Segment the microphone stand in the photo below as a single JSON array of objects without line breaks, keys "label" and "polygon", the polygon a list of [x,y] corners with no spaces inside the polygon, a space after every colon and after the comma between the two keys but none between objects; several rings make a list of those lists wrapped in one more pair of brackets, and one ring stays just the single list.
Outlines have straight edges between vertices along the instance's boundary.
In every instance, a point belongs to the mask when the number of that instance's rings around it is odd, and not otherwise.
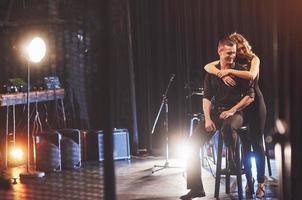
[{"label": "microphone stand", "polygon": [[[158,120],[163,107],[165,107],[165,119],[164,124],[165,128],[166,140],[166,154],[165,161],[164,165],[154,165],[152,170],[152,174],[153,173],[157,171],[162,170],[166,168],[180,168],[178,167],[174,167],[170,166],[169,161],[169,138],[168,119],[168,101],[167,94],[170,86],[173,80],[174,80],[175,74],[172,74],[166,89],[165,92],[162,96],[162,102],[160,107],[152,129],[151,134],[154,134],[154,131]],[[156,171],[156,168],[160,168],[158,169]]]}]

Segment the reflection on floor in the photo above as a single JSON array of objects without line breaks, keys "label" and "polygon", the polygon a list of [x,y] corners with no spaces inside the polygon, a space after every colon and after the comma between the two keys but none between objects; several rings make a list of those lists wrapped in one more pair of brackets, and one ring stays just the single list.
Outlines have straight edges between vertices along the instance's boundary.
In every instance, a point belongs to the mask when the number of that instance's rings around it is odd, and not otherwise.
[{"label": "reflection on floor", "polygon": [[[165,165],[165,160],[161,157],[148,157],[138,157],[131,160],[116,161],[116,188],[118,200],[175,200],[187,192],[186,188],[185,169],[182,160],[176,159],[169,160],[169,166],[180,168],[155,168],[160,170],[152,173],[153,165]],[[9,199],[16,200],[39,200],[62,199],[66,200],[73,199],[94,200],[104,199],[103,192],[103,172],[102,163],[88,162],[83,164],[82,169],[72,170],[65,170],[55,173],[49,173],[43,178],[37,179],[21,180],[17,179],[17,184],[13,184],[12,190],[8,191],[0,190],[0,199],[9,200]],[[211,172],[210,167],[214,170],[215,166],[211,164],[203,169],[203,181],[207,196],[199,199],[214,199],[214,185],[215,180]],[[266,199],[277,199],[276,172],[275,162],[272,160],[273,177],[271,177],[267,180]],[[224,179],[222,179],[220,193],[220,199],[237,199],[237,189],[235,177],[231,177],[231,195],[225,194]],[[7,177],[18,177],[19,173],[25,170],[24,167],[9,168],[6,172]]]}]

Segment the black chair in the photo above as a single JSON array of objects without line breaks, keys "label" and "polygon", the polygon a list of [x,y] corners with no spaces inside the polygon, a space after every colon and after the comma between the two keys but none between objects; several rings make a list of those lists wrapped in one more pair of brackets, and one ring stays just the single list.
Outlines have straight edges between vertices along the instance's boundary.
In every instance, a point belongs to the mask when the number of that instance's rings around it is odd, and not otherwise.
[{"label": "black chair", "polygon": [[[235,154],[239,157],[235,158],[235,162],[236,168],[231,170],[229,167],[229,161],[228,157],[229,151],[227,147],[226,148],[226,160],[225,158],[226,164],[225,163],[226,169],[222,170],[222,159],[223,141],[222,134],[219,132],[218,146],[217,159],[216,171],[215,188],[214,198],[219,198],[220,182],[222,174],[223,175],[225,175],[226,179],[225,185],[226,193],[229,194],[230,192],[230,176],[233,175],[237,177],[238,196],[240,200],[241,199],[243,198],[242,183],[242,175],[244,174],[244,170],[242,168],[242,163],[240,155],[241,151],[240,139],[237,140],[236,148],[235,150]],[[238,135],[242,134],[246,134],[248,130],[246,126],[242,126],[238,131]]]},{"label": "black chair", "polygon": [[263,134],[263,143],[265,150],[266,159],[268,170],[269,176],[272,176],[272,171],[270,161],[270,157],[269,152],[266,141],[265,142],[265,138]]}]

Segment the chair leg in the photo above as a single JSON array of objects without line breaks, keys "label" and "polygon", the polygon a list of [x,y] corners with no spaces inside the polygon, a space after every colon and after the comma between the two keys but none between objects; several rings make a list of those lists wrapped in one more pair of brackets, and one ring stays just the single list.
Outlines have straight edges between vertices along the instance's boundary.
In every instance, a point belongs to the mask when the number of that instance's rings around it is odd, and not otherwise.
[{"label": "chair leg", "polygon": [[221,133],[220,135],[219,133],[218,146],[217,158],[216,173],[215,186],[215,190],[214,197],[217,198],[219,197],[220,184],[221,174],[221,169],[222,155],[222,151],[223,141]]},{"label": "chair leg", "polygon": [[272,176],[272,173],[270,161],[269,154],[267,146],[267,143],[265,142],[264,135],[262,136],[263,140],[264,148],[266,157],[267,163],[268,168],[269,176]]},{"label": "chair leg", "polygon": [[243,197],[243,193],[242,188],[243,190],[242,185],[242,179],[241,172],[238,173],[241,173],[237,175],[237,181],[238,189],[238,193],[239,199],[242,199]]},{"label": "chair leg", "polygon": [[201,161],[202,166],[204,169],[206,165],[205,162],[205,157],[204,152],[205,154],[204,149],[204,144],[200,149]]},{"label": "chair leg", "polygon": [[214,143],[213,145],[212,143],[211,148],[213,160],[213,163],[216,164],[216,160],[215,151]]},{"label": "chair leg", "polygon": [[236,152],[235,158],[236,162],[236,169],[237,179],[238,193],[239,199],[242,199],[243,198],[242,183],[241,165],[240,152],[241,147],[239,146],[241,146],[239,140],[238,138],[236,148],[235,152]]},{"label": "chair leg", "polygon": [[226,177],[225,190],[226,194],[229,194],[230,192],[230,173],[228,173],[230,169],[229,166],[229,154],[230,152],[228,148],[226,148],[225,160],[226,172],[225,179]]},{"label": "chair leg", "polygon": [[267,165],[268,167],[269,176],[272,176],[272,171],[271,167],[270,160],[268,152],[266,152]]}]

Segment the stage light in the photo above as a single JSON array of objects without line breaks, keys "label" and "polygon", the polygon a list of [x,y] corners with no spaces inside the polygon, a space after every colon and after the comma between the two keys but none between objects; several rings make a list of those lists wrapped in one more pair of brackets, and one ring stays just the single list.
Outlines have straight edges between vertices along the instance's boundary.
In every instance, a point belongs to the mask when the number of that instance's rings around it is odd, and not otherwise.
[{"label": "stage light", "polygon": [[[30,62],[38,63],[39,62],[43,59],[46,53],[46,46],[44,41],[39,37],[34,37],[31,41],[26,48],[27,54],[28,55],[27,60],[27,171],[24,173],[20,173],[20,178],[27,178],[27,177],[31,178],[36,177],[42,177],[46,174],[43,172],[41,172],[30,170],[30,67]],[[35,156],[35,151],[34,154]]]},{"label": "stage light", "polygon": [[46,45],[44,41],[39,37],[34,37],[29,44],[26,49],[28,54],[28,59],[32,62],[37,63],[41,61],[44,57],[46,53]]},{"label": "stage light", "polygon": [[23,156],[23,154],[22,150],[18,148],[15,148],[11,150],[11,156],[14,160],[18,161],[22,160]]}]

